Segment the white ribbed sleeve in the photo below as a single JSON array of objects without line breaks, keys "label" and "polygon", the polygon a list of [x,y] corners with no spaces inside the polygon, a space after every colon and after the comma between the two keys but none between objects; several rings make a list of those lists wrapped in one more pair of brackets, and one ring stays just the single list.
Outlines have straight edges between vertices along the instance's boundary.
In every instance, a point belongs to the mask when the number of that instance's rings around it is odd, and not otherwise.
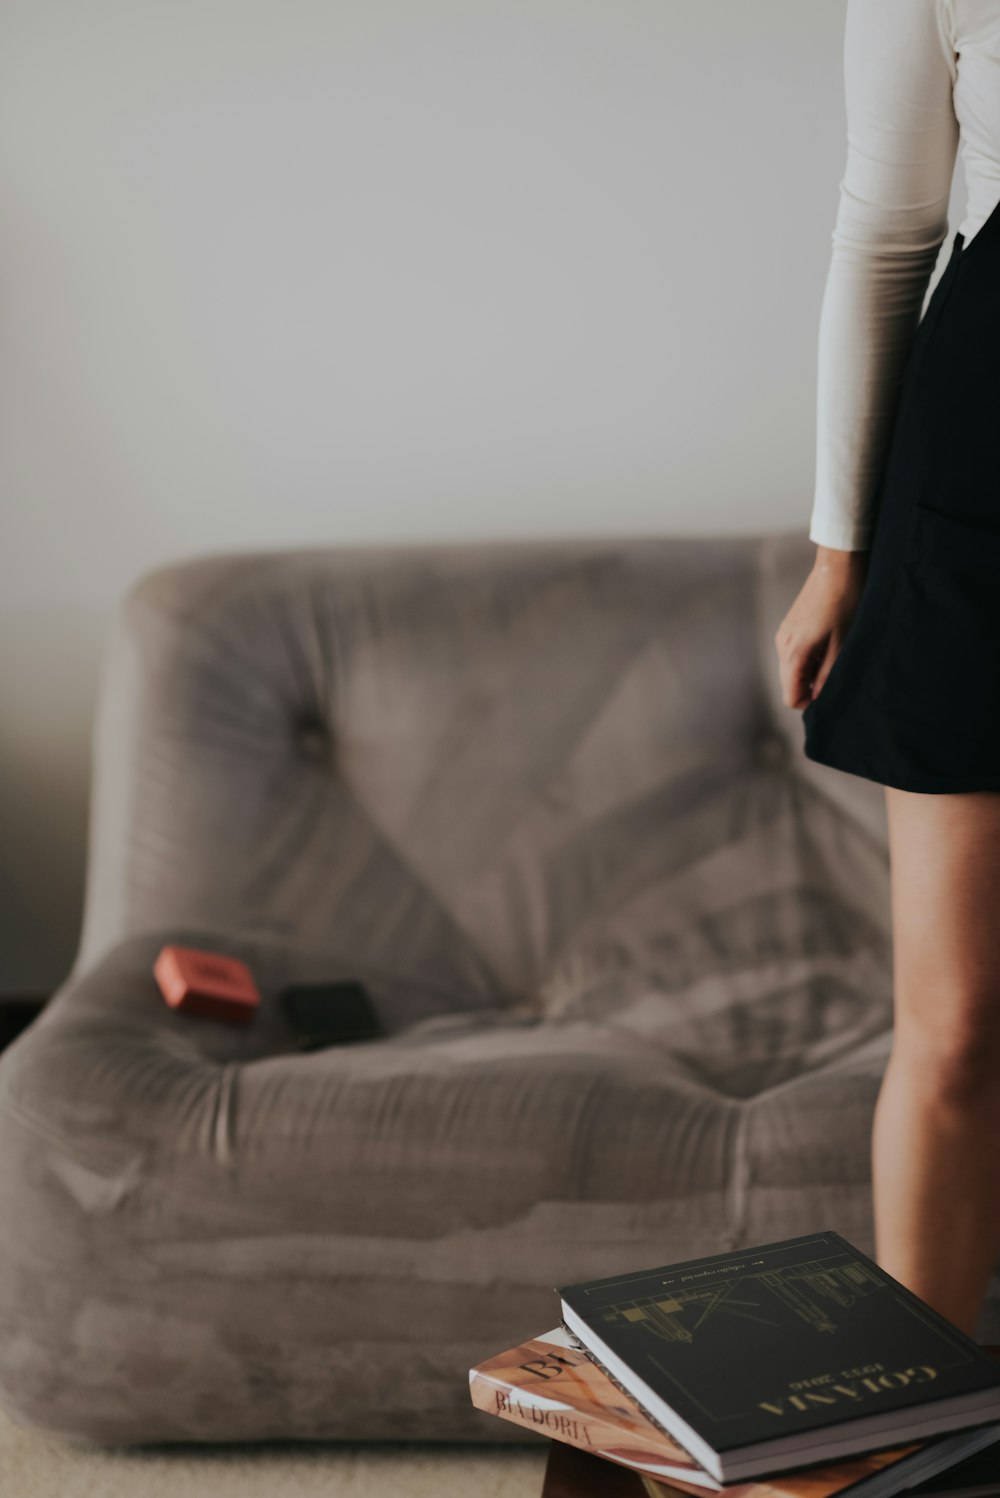
[{"label": "white ribbed sleeve", "polygon": [[843,51],[848,150],[832,237],[832,251],[819,317],[815,489],[808,537],[816,543],[839,549],[867,549],[873,521],[873,493],[882,469],[904,363],[948,223],[947,211],[960,132],[952,101],[956,67],[951,0],[848,0]]}]

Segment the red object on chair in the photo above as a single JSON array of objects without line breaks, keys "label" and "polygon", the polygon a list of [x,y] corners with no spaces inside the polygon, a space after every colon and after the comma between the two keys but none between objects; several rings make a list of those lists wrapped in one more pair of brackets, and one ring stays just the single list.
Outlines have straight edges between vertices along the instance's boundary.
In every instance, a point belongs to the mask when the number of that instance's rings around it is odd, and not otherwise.
[{"label": "red object on chair", "polygon": [[213,952],[168,945],[159,952],[153,971],[166,1003],[181,1012],[222,1020],[244,1023],[251,1021],[259,1006],[260,996],[249,968],[240,960]]}]

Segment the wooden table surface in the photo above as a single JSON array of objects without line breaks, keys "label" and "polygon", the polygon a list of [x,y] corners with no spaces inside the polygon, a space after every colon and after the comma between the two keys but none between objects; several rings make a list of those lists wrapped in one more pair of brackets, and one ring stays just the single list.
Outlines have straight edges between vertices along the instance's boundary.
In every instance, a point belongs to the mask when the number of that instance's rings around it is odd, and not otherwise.
[{"label": "wooden table surface", "polygon": [[[551,1441],[541,1498],[645,1498],[645,1490],[639,1476],[627,1468],[561,1442]],[[984,1344],[985,1350],[1000,1360],[1000,1344]]]}]

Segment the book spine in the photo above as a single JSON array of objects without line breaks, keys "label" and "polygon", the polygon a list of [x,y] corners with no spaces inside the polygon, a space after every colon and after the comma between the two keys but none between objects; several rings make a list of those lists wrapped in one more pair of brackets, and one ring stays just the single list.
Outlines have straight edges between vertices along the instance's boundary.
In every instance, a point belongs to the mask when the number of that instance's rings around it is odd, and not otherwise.
[{"label": "book spine", "polygon": [[[575,1339],[579,1348],[600,1371],[617,1389],[631,1406],[635,1408],[642,1416],[646,1420],[670,1440],[675,1442],[687,1452],[678,1436],[665,1425],[637,1400],[635,1396],[608,1367],[604,1364],[593,1350],[582,1342],[570,1328],[564,1327]],[[712,1480],[717,1488],[722,1485],[712,1475]],[[693,1462],[698,1460],[693,1453],[687,1451]]]},{"label": "book spine", "polygon": [[[629,1459],[623,1450],[621,1428],[590,1416],[584,1416],[569,1408],[562,1410],[535,1403],[523,1390],[477,1372],[470,1381],[470,1391],[473,1404],[482,1411],[534,1430],[543,1435],[606,1458],[641,1474],[648,1474],[643,1462]],[[707,1498],[718,1491],[717,1487],[671,1479],[671,1485],[677,1491]]]}]

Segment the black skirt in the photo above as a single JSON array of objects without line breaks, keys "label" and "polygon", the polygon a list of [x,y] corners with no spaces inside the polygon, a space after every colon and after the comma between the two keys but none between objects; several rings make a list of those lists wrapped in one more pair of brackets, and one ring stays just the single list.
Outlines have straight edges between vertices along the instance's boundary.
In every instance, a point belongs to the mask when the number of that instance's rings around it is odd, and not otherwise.
[{"label": "black skirt", "polygon": [[887,453],[876,492],[867,572],[861,596],[824,685],[802,713],[806,757],[892,787],[924,792],[1000,790],[1000,202],[965,250],[961,233],[955,235],[949,261],[918,324],[904,368]]}]

